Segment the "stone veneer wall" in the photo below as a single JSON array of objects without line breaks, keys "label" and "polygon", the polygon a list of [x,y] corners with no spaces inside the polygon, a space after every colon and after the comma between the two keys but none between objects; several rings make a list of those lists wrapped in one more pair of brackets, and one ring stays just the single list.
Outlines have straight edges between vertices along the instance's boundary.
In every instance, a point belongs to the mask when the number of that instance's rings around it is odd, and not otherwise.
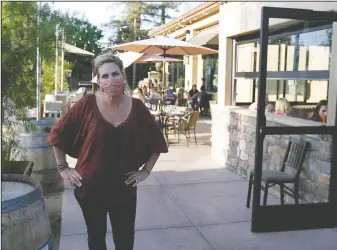
[{"label": "stone veneer wall", "polygon": [[[247,109],[236,107],[222,107],[218,105],[212,105],[212,157],[227,168],[246,178],[249,178],[249,172],[254,168],[256,125],[256,111],[252,111]],[[330,175],[331,151],[331,136],[325,135],[303,135],[302,138],[310,142],[311,146],[306,157],[300,179],[300,191],[301,203],[323,202],[327,201]],[[266,136],[264,143],[263,162],[263,169],[277,170],[280,169],[288,143],[289,135],[274,135],[272,136]],[[271,114],[267,114],[267,126],[301,126],[307,125],[319,126],[323,124],[292,117],[287,117]],[[279,187],[275,186],[270,192],[279,198]],[[293,198],[286,195],[285,199],[289,204],[294,202]],[[295,169],[286,168],[286,172],[293,172]],[[299,138],[299,135],[292,135]]]}]

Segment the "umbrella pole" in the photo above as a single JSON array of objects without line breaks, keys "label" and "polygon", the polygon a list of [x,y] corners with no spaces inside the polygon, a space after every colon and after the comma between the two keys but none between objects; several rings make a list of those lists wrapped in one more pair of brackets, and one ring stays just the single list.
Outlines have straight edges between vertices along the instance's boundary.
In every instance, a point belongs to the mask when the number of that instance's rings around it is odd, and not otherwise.
[{"label": "umbrella pole", "polygon": [[161,82],[163,82],[162,86],[162,90],[164,90],[166,85],[166,77],[165,76],[166,72],[165,63],[165,59],[163,62],[163,81]]},{"label": "umbrella pole", "polygon": [[161,94],[162,107],[164,104],[164,93],[165,77],[165,61],[166,51],[164,48],[163,58],[164,56],[163,64],[163,68],[162,83],[162,92],[161,90],[162,96]]}]

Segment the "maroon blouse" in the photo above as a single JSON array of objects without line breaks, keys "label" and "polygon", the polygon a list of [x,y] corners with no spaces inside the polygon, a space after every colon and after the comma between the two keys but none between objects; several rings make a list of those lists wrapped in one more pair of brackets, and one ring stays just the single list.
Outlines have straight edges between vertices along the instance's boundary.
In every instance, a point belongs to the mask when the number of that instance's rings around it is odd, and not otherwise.
[{"label": "maroon blouse", "polygon": [[146,107],[139,99],[132,98],[132,108],[129,117],[121,124],[116,127],[104,119],[98,108],[95,94],[81,98],[72,108],[53,128],[48,138],[48,143],[59,148],[70,156],[78,159],[76,169],[82,177],[82,186],[75,189],[75,196],[80,199],[85,198],[96,200],[108,200],[118,202],[122,201],[136,194],[136,189],[131,186],[126,186],[125,182],[126,178],[126,173],[137,170],[142,167],[153,153],[167,153],[168,149],[163,134]]}]

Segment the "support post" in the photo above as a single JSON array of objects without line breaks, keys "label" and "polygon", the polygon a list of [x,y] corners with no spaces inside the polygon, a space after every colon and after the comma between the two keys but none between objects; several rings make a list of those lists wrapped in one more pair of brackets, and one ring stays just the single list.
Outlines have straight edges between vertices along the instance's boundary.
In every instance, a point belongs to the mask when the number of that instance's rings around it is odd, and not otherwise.
[{"label": "support post", "polygon": [[40,80],[41,72],[41,61],[39,47],[39,35],[40,13],[39,15],[40,7],[40,3],[41,5],[40,1],[37,5],[37,28],[38,30],[37,35],[37,39],[36,58],[36,121],[40,121],[41,117],[41,111],[40,113],[41,107],[40,103],[41,103],[40,97],[41,97],[40,93],[41,87],[41,78]]},{"label": "support post", "polygon": [[337,124],[335,124],[336,111],[337,95],[336,96],[337,90],[337,38],[337,23],[333,23],[332,34],[331,55],[329,84],[328,99],[328,108],[327,121],[327,125],[332,126],[336,126]]},{"label": "support post", "polygon": [[61,77],[60,75],[61,79],[60,78],[61,82],[61,93],[63,93],[64,85],[64,29],[62,29],[62,35],[61,33],[62,38],[60,39],[62,39],[61,52],[62,50],[61,55]]},{"label": "support post", "polygon": [[55,74],[54,79],[55,83],[54,81],[55,87],[54,92],[55,96],[58,92],[58,88],[57,90],[58,86],[58,29],[59,25],[57,24],[56,23],[55,36],[56,37],[55,44]]}]

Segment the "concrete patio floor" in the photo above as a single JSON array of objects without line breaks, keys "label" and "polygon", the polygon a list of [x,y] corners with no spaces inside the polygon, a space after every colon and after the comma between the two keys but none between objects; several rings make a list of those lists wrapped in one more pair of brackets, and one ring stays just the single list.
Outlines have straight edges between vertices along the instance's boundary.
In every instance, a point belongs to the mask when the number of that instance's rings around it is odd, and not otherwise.
[{"label": "concrete patio floor", "polygon": [[[170,146],[169,153],[161,156],[150,177],[138,187],[138,202],[136,224],[135,250],[210,250],[214,249],[225,250],[281,250],[285,249],[318,250],[330,250],[337,249],[337,229],[332,229],[256,234],[250,232],[251,210],[245,207],[245,202],[248,182],[234,173],[225,169],[210,158],[210,147],[207,140],[201,140],[198,146],[191,144],[188,149],[185,144]],[[86,228],[81,211],[73,195],[73,189],[65,188],[63,199],[61,233],[59,250],[88,250]],[[108,222],[107,244],[109,249],[114,249],[111,232],[111,228]],[[269,204],[278,204],[278,200],[270,195]]]}]

